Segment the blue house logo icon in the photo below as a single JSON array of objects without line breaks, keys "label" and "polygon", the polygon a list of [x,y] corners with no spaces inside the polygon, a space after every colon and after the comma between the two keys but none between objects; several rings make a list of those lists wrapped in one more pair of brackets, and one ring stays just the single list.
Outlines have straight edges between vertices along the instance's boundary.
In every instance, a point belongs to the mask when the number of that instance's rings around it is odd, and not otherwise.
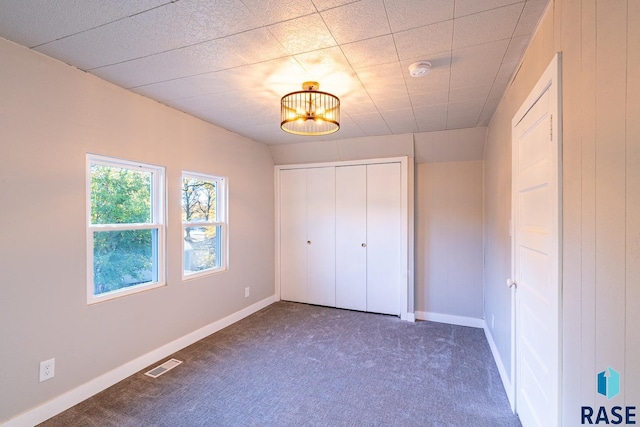
[{"label": "blue house logo icon", "polygon": [[610,367],[605,370],[597,374],[597,389],[598,393],[602,395],[607,397],[607,399],[611,399],[616,396],[620,393],[620,373]]}]

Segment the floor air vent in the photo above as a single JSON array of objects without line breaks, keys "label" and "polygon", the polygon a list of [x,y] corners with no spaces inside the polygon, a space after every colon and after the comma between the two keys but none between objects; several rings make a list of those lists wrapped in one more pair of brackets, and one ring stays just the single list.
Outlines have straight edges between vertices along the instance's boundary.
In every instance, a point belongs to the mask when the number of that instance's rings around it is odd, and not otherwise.
[{"label": "floor air vent", "polygon": [[171,359],[145,373],[145,375],[156,378],[177,366],[183,362],[176,359]]}]

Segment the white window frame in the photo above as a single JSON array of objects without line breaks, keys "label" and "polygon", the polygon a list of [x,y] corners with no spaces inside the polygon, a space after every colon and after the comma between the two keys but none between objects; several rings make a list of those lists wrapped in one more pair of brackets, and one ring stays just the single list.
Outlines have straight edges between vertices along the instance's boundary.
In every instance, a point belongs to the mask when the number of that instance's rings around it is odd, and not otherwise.
[{"label": "white window frame", "polygon": [[[195,172],[183,171],[181,177],[181,182],[180,207],[182,212],[182,199],[183,179],[188,178],[211,182],[217,184],[216,201],[216,220],[205,222],[182,222],[182,227],[181,231],[182,239],[182,280],[187,281],[213,274],[224,272],[228,270],[229,255],[228,222],[228,179],[224,177],[205,174]],[[221,231],[220,245],[219,246],[220,266],[210,268],[195,272],[185,274],[185,240],[184,238],[186,227],[201,226],[219,226]]]},{"label": "white window frame", "polygon": [[[166,204],[165,181],[165,167],[153,165],[94,154],[86,154],[86,207],[87,229],[87,301],[89,305],[156,288],[166,285],[166,273],[165,269],[166,263],[166,236],[165,214]],[[156,230],[154,253],[155,268],[157,275],[153,281],[113,291],[106,292],[98,295],[94,295],[94,232],[107,231],[125,231],[128,230]],[[151,222],[139,224],[91,224],[91,164],[119,168],[123,168],[151,173]]]}]

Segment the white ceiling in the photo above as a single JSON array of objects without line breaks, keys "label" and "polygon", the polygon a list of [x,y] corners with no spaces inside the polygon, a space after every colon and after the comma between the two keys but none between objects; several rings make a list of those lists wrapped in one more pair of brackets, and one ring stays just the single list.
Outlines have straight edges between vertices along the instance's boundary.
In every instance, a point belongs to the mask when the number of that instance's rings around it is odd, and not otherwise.
[{"label": "white ceiling", "polygon": [[[467,128],[487,125],[549,0],[155,0],[0,0],[0,36],[61,60],[118,85],[255,140],[275,144]],[[320,88],[341,98],[342,112],[341,129],[335,134],[323,137],[300,137],[281,132],[279,100],[284,94],[301,89],[301,83],[310,80],[320,81]],[[428,60],[434,65],[427,77],[410,78],[407,66],[418,60]]]}]

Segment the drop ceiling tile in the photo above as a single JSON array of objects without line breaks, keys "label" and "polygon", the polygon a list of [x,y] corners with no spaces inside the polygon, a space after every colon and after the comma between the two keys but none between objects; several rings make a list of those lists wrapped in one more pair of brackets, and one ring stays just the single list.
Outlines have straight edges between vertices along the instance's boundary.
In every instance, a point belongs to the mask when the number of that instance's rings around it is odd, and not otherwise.
[{"label": "drop ceiling tile", "polygon": [[482,101],[484,102],[487,98],[492,88],[491,84],[486,86],[475,86],[452,88],[449,94],[449,102],[454,104],[459,103],[473,101]]},{"label": "drop ceiling tile", "polygon": [[223,70],[216,72],[208,73],[200,75],[177,79],[136,87],[133,91],[140,94],[165,103],[172,100],[192,97],[207,94],[229,91],[230,86],[237,80],[236,70]]},{"label": "drop ceiling tile", "polygon": [[454,103],[450,103],[449,106],[447,120],[447,129],[454,129],[476,127],[477,122],[484,106],[485,101],[467,101],[469,102]]},{"label": "drop ceiling tile", "polygon": [[374,98],[374,102],[378,110],[382,113],[393,110],[399,110],[410,109],[412,108],[411,99],[408,95],[401,95],[403,96],[389,97],[382,97],[378,99]]},{"label": "drop ceiling tile", "polygon": [[456,50],[452,51],[452,63],[450,87],[454,88],[472,86],[486,86],[492,84],[500,67],[501,61],[506,51],[509,40],[501,40],[499,41]]},{"label": "drop ceiling tile", "polygon": [[269,32],[284,46],[288,53],[295,54],[312,51],[337,45],[336,42],[318,13],[310,15],[278,23],[268,27]]},{"label": "drop ceiling tile", "polygon": [[83,7],[79,7],[78,0],[65,0],[29,2],[21,0],[14,1],[3,1],[1,6],[0,21],[0,36],[25,46],[32,47],[61,38],[95,28],[159,6],[170,4],[170,0],[142,0],[133,2],[128,0],[115,0],[107,1],[87,0],[83,2]]},{"label": "drop ceiling tile", "polygon": [[333,35],[339,44],[349,43],[391,33],[384,5],[383,0],[363,0],[322,12],[321,13],[323,18]]},{"label": "drop ceiling tile", "polygon": [[396,33],[394,35],[399,58],[402,60],[409,58],[425,56],[435,53],[450,50],[452,46],[452,34],[454,26],[452,19],[448,21],[442,22]]},{"label": "drop ceiling tile", "polygon": [[455,16],[456,18],[478,13],[516,3],[524,3],[524,0],[455,0]]},{"label": "drop ceiling tile", "polygon": [[334,8],[356,2],[361,0],[312,0],[316,7],[318,11],[322,11]]},{"label": "drop ceiling tile", "polygon": [[414,107],[414,115],[417,123],[420,128],[436,125],[441,126],[441,128],[445,128],[448,112],[448,106],[445,104],[440,104],[438,105],[434,105]]},{"label": "drop ceiling tile", "polygon": [[450,0],[432,0],[428,1],[414,0],[385,0],[386,9],[390,25],[393,32],[401,31],[434,23],[453,19],[454,15],[454,2]]},{"label": "drop ceiling tile", "polygon": [[396,51],[396,47],[392,34],[382,36],[356,42],[341,45],[342,50],[350,64],[355,69],[398,61],[398,55]]},{"label": "drop ceiling tile", "polygon": [[523,11],[516,28],[513,36],[525,35],[533,33],[544,12],[544,11],[547,6],[548,0],[528,0],[525,5]]},{"label": "drop ceiling tile", "polygon": [[358,77],[373,100],[377,101],[390,98],[396,98],[404,96],[408,96],[406,87],[399,62],[384,64],[376,66],[359,69],[357,72]]},{"label": "drop ceiling tile", "polygon": [[250,10],[258,17],[262,20],[263,25],[268,25],[279,22],[293,19],[316,12],[315,7],[311,0],[280,0],[276,1],[254,0],[242,0],[245,6]]},{"label": "drop ceiling tile", "polygon": [[503,59],[503,62],[516,62],[520,61],[527,47],[530,40],[530,35],[525,35],[523,36],[518,36],[511,39],[506,53]]},{"label": "drop ceiling tile", "polygon": [[341,106],[342,111],[350,116],[377,112],[377,108],[364,88],[360,87],[359,89],[353,90],[340,96]]},{"label": "drop ceiling tile", "polygon": [[490,93],[488,96],[490,98],[494,98],[496,97],[501,98],[504,93],[511,78],[519,62],[512,62],[510,63],[503,63],[500,68],[494,81],[494,83]]},{"label": "drop ceiling tile", "polygon": [[377,135],[382,135],[391,134],[391,130],[389,128],[387,124],[382,117],[379,112],[373,112],[371,113],[354,115],[350,115],[351,120],[361,128],[365,134],[370,136]]},{"label": "drop ceiling tile", "polygon": [[409,109],[382,111],[381,114],[388,126],[394,134],[418,132],[418,129],[413,110],[409,108]]},{"label": "drop ceiling tile", "polygon": [[447,104],[449,100],[449,90],[434,90],[432,91],[426,92],[418,94],[411,94],[411,103],[414,109],[421,107],[424,107],[438,105]]},{"label": "drop ceiling tile", "polygon": [[308,76],[307,80],[311,80],[318,81],[321,85],[321,90],[329,89],[323,86],[322,77],[335,73],[343,72],[352,70],[350,66],[339,47],[338,46],[297,55],[293,56],[303,68]]},{"label": "drop ceiling tile", "polygon": [[501,100],[501,97],[497,97],[493,98],[489,98],[485,104],[485,105],[478,120],[478,126],[487,126],[494,114]]},{"label": "drop ceiling tile", "polygon": [[232,47],[224,39],[193,45],[183,49],[178,49],[154,55],[148,56],[95,69],[91,73],[126,88],[134,87],[211,72],[244,64],[244,59],[235,54]]},{"label": "drop ceiling tile", "polygon": [[254,15],[238,0],[208,1],[183,0],[111,23],[103,26],[40,46],[35,50],[87,70],[92,69],[162,52],[215,39],[230,34],[236,33],[259,26]]},{"label": "drop ceiling tile", "polygon": [[455,20],[454,28],[453,47],[457,49],[503,39],[507,39],[511,37],[517,24],[524,5],[524,2],[515,4],[460,18]]}]

